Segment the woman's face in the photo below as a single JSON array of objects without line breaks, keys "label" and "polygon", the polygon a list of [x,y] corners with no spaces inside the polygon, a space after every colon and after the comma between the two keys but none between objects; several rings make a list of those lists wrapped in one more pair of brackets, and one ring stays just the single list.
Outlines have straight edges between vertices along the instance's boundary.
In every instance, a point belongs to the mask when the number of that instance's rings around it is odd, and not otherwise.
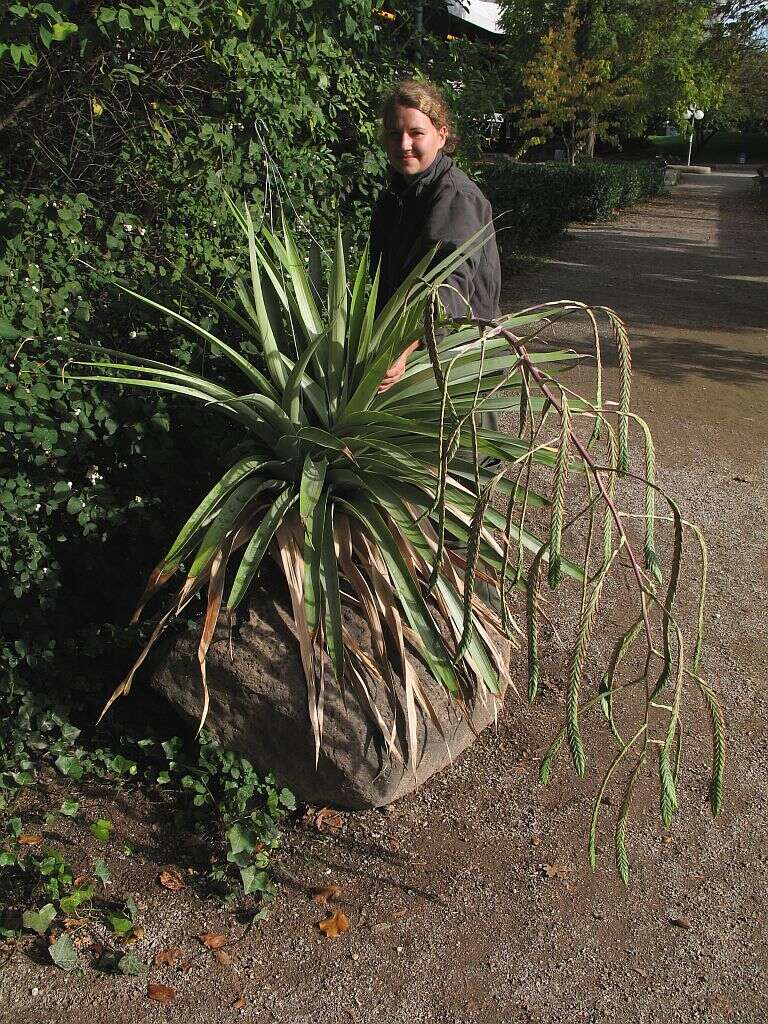
[{"label": "woman's face", "polygon": [[417,109],[396,105],[386,124],[384,133],[385,147],[390,164],[394,170],[405,176],[415,175],[427,169],[445,144],[447,133],[447,127],[436,128],[428,116]]}]

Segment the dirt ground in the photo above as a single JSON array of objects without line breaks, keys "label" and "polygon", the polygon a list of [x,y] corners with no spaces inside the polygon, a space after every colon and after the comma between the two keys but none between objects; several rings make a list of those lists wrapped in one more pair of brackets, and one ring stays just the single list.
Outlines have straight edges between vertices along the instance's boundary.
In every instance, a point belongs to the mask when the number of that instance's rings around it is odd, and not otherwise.
[{"label": "dirt ground", "polygon": [[[567,296],[614,307],[628,320],[634,345],[635,409],[649,420],[656,439],[660,481],[706,531],[711,557],[705,672],[725,702],[729,739],[724,811],[714,822],[707,805],[709,739],[704,715],[692,714],[680,811],[667,834],[660,825],[655,792],[644,796],[630,835],[634,867],[630,887],[624,890],[611,863],[610,832],[601,839],[601,861],[594,875],[586,864],[585,837],[599,772],[580,782],[564,765],[548,789],[537,782],[538,760],[563,710],[555,686],[531,709],[511,696],[498,726],[442,774],[388,810],[345,815],[339,832],[319,832],[311,822],[289,824],[278,860],[284,882],[273,914],[228,949],[233,961],[224,967],[193,938],[202,931],[223,931],[236,940],[245,929],[188,890],[173,894],[155,884],[160,867],[193,860],[169,829],[166,810],[132,793],[118,798],[95,785],[84,800],[86,814],[111,818],[117,836],[135,844],[136,856],[110,859],[116,891],[135,892],[147,933],[135,952],[148,965],[158,949],[177,946],[186,950],[183,969],[152,966],[143,978],[71,977],[19,954],[0,973],[1,1022],[143,1020],[382,1024],[549,1024],[717,1021],[758,1024],[768,1021],[766,914],[766,546],[768,410],[768,219],[753,204],[750,178],[736,173],[688,178],[668,195],[636,208],[616,221],[572,230],[542,270],[509,279],[504,310]],[[326,910],[309,899],[314,886],[338,884],[351,928],[339,938],[326,940],[316,927]],[[177,999],[165,1006],[146,1000],[147,980],[174,986]]]}]

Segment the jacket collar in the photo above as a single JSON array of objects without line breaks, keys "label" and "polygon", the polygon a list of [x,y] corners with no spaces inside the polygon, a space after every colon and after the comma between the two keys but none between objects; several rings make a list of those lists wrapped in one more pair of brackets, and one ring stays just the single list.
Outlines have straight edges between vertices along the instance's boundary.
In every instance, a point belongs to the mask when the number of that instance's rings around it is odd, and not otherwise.
[{"label": "jacket collar", "polygon": [[453,165],[452,158],[440,150],[431,165],[420,173],[406,177],[398,172],[392,171],[389,186],[390,190],[403,199],[410,198],[419,194],[426,188],[433,184],[443,176]]}]

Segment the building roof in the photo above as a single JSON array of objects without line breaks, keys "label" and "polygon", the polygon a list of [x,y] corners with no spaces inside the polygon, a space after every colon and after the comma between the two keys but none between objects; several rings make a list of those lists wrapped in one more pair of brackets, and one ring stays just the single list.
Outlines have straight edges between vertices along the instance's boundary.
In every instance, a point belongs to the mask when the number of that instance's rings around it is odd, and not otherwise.
[{"label": "building roof", "polygon": [[500,12],[498,3],[487,0],[447,0],[447,11],[453,16],[489,32],[500,34],[504,32],[499,23]]}]

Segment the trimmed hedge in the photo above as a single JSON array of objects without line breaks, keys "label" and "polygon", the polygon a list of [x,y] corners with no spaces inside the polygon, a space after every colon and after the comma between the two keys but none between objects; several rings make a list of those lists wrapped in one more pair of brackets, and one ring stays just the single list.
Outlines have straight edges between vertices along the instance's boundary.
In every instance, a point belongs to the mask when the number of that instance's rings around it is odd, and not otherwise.
[{"label": "trimmed hedge", "polygon": [[492,203],[502,252],[516,251],[559,235],[571,221],[584,222],[607,219],[619,209],[660,193],[664,187],[664,169],[652,163],[627,162],[570,164],[550,162],[543,164],[498,164],[484,168],[481,174],[481,183]]}]

